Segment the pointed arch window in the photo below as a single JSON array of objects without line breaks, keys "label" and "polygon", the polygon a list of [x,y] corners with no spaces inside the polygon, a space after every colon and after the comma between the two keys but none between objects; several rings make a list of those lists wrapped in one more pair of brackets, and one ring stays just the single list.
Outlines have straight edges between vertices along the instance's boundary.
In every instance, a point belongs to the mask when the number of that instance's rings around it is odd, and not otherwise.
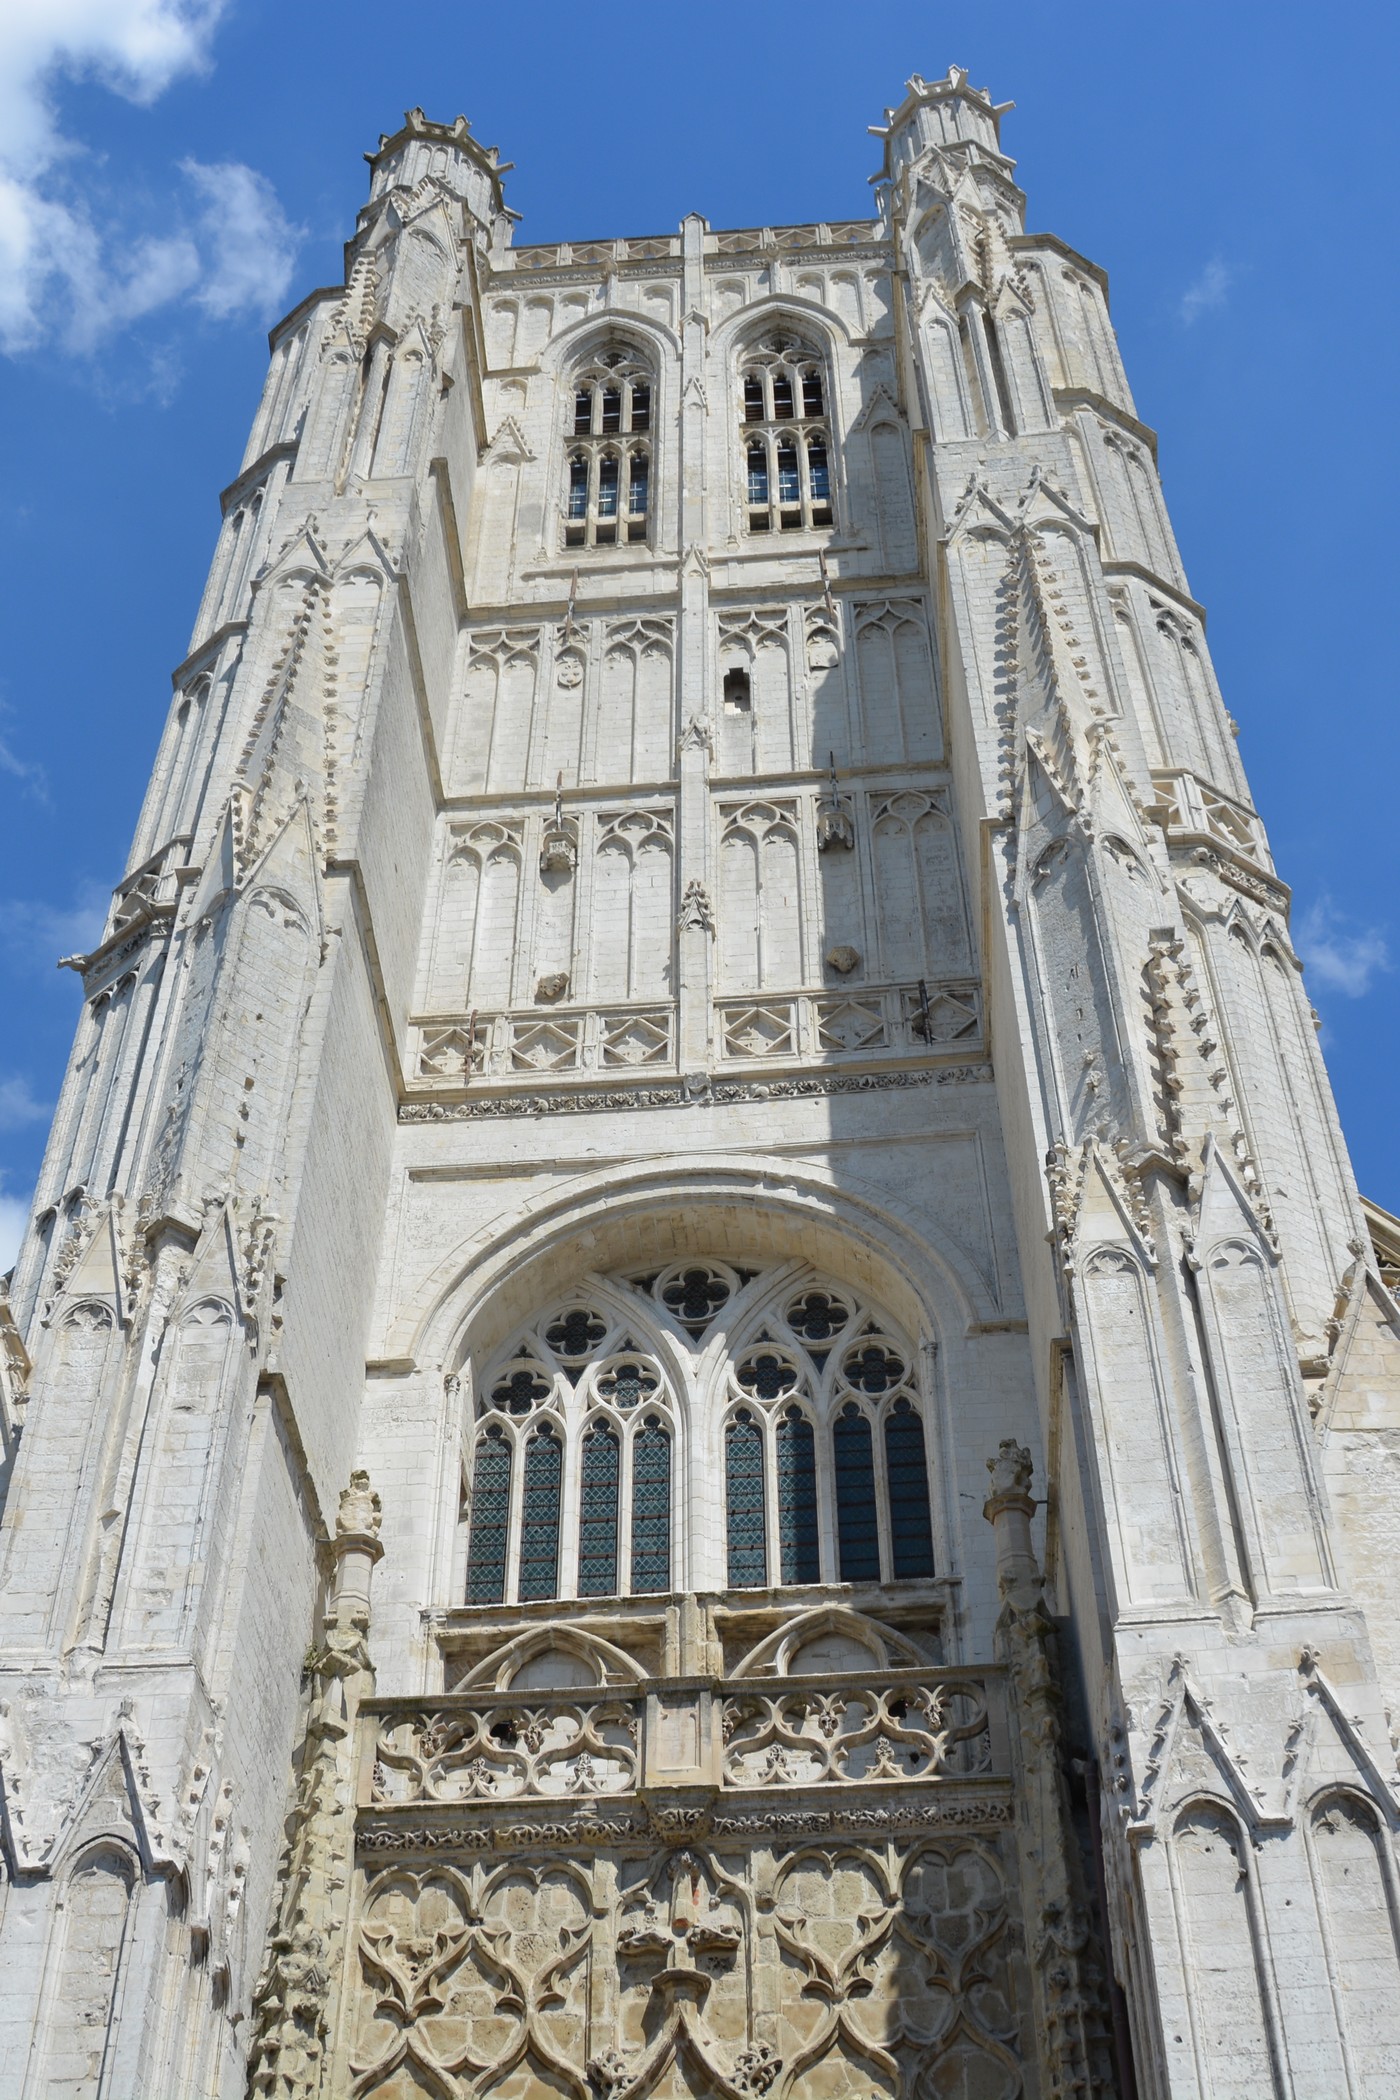
[{"label": "pointed arch window", "polygon": [[815,1583],[820,1580],[820,1549],[817,1495],[816,1441],[813,1424],[795,1407],[787,1409],[777,1427],[778,1520],[781,1582],[785,1585]]},{"label": "pointed arch window", "polygon": [[604,547],[643,542],[648,538],[651,488],[651,418],[653,375],[637,349],[617,347],[604,352],[575,377],[568,435],[564,503],[564,545],[569,548]]},{"label": "pointed arch window", "polygon": [[579,1595],[613,1595],[617,1592],[620,1461],[620,1438],[602,1423],[596,1421],[583,1437],[582,1452],[579,1545]]},{"label": "pointed arch window", "polygon": [[727,1523],[727,1574],[730,1588],[761,1587],[767,1583],[763,1440],[758,1423],[749,1411],[742,1408],[727,1426],[725,1440]]},{"label": "pointed arch window", "polygon": [[823,358],[809,345],[781,331],[769,334],[745,353],[740,376],[741,387],[745,501],[748,529],[753,533],[827,528],[834,523],[830,466],[830,438],[826,412],[827,384]]},{"label": "pointed arch window", "polygon": [[923,1424],[907,1398],[900,1396],[885,1417],[884,1429],[893,1572],[896,1579],[917,1579],[934,1575],[934,1560],[927,1462]]},{"label": "pointed arch window", "polygon": [[467,1582],[468,1603],[499,1603],[504,1601],[511,1479],[511,1449],[500,1424],[491,1424],[477,1443],[471,1503],[472,1517]]},{"label": "pointed arch window", "polygon": [[658,1416],[649,1415],[634,1438],[632,1452],[632,1554],[631,1589],[633,1594],[665,1593],[671,1589],[671,1437]]},{"label": "pointed arch window", "polygon": [[838,1545],[839,1579],[848,1582],[867,1582],[880,1580],[879,1534],[875,1484],[873,1444],[869,1417],[853,1400],[842,1408],[834,1425],[833,1436]]},{"label": "pointed arch window", "polygon": [[526,1445],[520,1550],[518,1593],[521,1601],[555,1598],[558,1593],[559,1540],[562,1471],[562,1444],[551,1426],[543,1426],[533,1432]]}]

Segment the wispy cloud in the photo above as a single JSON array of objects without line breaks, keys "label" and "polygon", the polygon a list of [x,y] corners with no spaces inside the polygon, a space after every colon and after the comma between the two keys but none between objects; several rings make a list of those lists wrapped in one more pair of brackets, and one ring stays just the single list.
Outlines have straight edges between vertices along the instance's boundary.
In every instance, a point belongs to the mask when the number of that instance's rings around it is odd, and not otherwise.
[{"label": "wispy cloud", "polygon": [[180,76],[206,70],[221,0],[5,0],[0,5],[0,348],[12,355],[55,341],[73,353],[88,354],[118,331],[183,300],[216,319],[275,311],[289,284],[300,231],[289,223],[267,179],[241,163],[181,163],[185,189],[162,201],[162,230],[156,235],[111,215],[123,184],[102,180],[80,143],[61,135],[53,100],[59,77],[93,78],[133,103],[150,106]]},{"label": "wispy cloud", "polygon": [[15,1263],[28,1221],[31,1199],[0,1193],[0,1275],[8,1274]]},{"label": "wispy cloud", "polygon": [[1206,263],[1197,277],[1181,296],[1178,309],[1179,319],[1184,326],[1192,326],[1204,313],[1224,306],[1233,280],[1233,272],[1223,259],[1217,256]]},{"label": "wispy cloud", "polygon": [[100,884],[87,880],[79,885],[71,902],[65,905],[46,900],[0,899],[0,946],[19,964],[49,973],[62,956],[89,951],[101,937],[110,895]]},{"label": "wispy cloud", "polygon": [[1356,999],[1367,994],[1376,975],[1392,967],[1384,928],[1371,926],[1350,932],[1346,916],[1338,912],[1329,897],[1323,896],[1310,905],[1294,932],[1297,949],[1315,985]]},{"label": "wispy cloud", "polygon": [[0,701],[0,772],[17,781],[20,787],[32,800],[46,805],[49,800],[47,776],[42,766],[36,762],[20,757],[4,733],[4,719],[12,711]]},{"label": "wispy cloud", "polygon": [[15,1130],[47,1118],[52,1110],[52,1104],[39,1101],[34,1095],[28,1081],[23,1075],[13,1074],[0,1077],[0,1131]]}]

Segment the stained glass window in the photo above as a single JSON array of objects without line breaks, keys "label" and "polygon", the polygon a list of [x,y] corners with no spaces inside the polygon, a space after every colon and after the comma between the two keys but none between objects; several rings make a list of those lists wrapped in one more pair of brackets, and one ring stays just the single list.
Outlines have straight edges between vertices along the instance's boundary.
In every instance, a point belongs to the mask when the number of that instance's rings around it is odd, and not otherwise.
[{"label": "stained glass window", "polygon": [[467,1581],[467,1603],[501,1603],[504,1598],[509,1512],[511,1453],[501,1426],[492,1424],[478,1441],[474,1465]]},{"label": "stained glass window", "polygon": [[777,1427],[778,1519],[782,1583],[787,1584],[815,1583],[820,1580],[820,1562],[817,1499],[815,1438],[812,1425],[798,1408],[789,1409]]},{"label": "stained glass window", "polygon": [[582,1450],[579,1550],[579,1595],[613,1595],[617,1592],[620,1449],[617,1435],[600,1423],[595,1423],[583,1437]]},{"label": "stained glass window", "polygon": [[671,1499],[671,1438],[658,1417],[647,1417],[632,1444],[632,1555],[631,1586],[632,1594],[653,1594],[671,1589],[670,1555]]},{"label": "stained glass window", "polygon": [[521,1600],[555,1598],[558,1588],[558,1573],[562,1445],[553,1430],[544,1426],[531,1436],[526,1447],[521,1535],[519,1596]]},{"label": "stained glass window", "polygon": [[932,1576],[935,1572],[931,1526],[927,1463],[922,1421],[908,1401],[902,1397],[895,1402],[885,1421],[885,1443],[894,1577],[901,1580]]},{"label": "stained glass window", "polygon": [[869,1420],[854,1402],[847,1404],[836,1419],[833,1433],[837,1515],[839,1578],[843,1581],[879,1581],[880,1571],[872,1437]]},{"label": "stained glass window", "polygon": [[757,1423],[747,1410],[740,1410],[726,1429],[727,1562],[729,1587],[762,1587],[767,1580],[762,1437]]}]

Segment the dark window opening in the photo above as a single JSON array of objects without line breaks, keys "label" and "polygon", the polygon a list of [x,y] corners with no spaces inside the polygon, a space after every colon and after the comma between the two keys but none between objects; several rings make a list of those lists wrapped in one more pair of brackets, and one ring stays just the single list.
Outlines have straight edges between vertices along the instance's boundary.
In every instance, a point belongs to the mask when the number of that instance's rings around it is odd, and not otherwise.
[{"label": "dark window opening", "polygon": [[591,432],[592,426],[593,400],[592,389],[586,387],[575,390],[574,434],[587,434]]},{"label": "dark window opening", "polygon": [[621,391],[617,388],[605,388],[602,392],[602,431],[606,434],[618,433],[621,428]]},{"label": "dark window opening", "polygon": [[935,1572],[931,1526],[927,1462],[922,1422],[910,1403],[902,1397],[896,1401],[885,1421],[885,1441],[893,1570],[896,1579],[930,1578]]},{"label": "dark window opening", "polygon": [[773,410],[775,419],[782,420],[792,419],[794,411],[794,401],[792,379],[785,373],[775,373],[772,380],[773,394]]},{"label": "dark window opening", "polygon": [[588,504],[588,461],[580,456],[570,461],[568,505],[567,515],[571,519],[580,519],[586,517]]},{"label": "dark window opening", "polygon": [[615,1595],[617,1588],[619,1479],[620,1475],[620,1447],[617,1435],[600,1424],[595,1424],[583,1438],[579,1544],[579,1595]]},{"label": "dark window opening", "polygon": [[837,1513],[839,1579],[843,1581],[878,1581],[880,1573],[873,1448],[870,1421],[854,1403],[849,1403],[836,1419],[833,1435]]},{"label": "dark window opening", "polygon": [[474,1467],[467,1579],[467,1603],[501,1603],[504,1599],[510,1491],[511,1452],[502,1429],[497,1425],[487,1430],[478,1443]]},{"label": "dark window opening", "polygon": [[727,1566],[729,1587],[763,1587],[766,1582],[766,1546],[762,1436],[756,1420],[744,1409],[731,1421],[726,1431]]},{"label": "dark window opening", "polygon": [[782,1583],[787,1584],[816,1583],[820,1578],[815,1442],[813,1426],[796,1407],[788,1410],[777,1429],[778,1520]]},{"label": "dark window opening", "polygon": [[751,683],[748,671],[736,667],[726,672],[723,682],[723,703],[726,710],[732,712],[747,712],[751,710]]},{"label": "dark window opening", "polygon": [[634,432],[644,432],[650,429],[650,389],[648,385],[640,383],[634,383],[631,388],[630,407],[630,429]]},{"label": "dark window opening", "polygon": [[650,1416],[635,1437],[632,1449],[632,1594],[662,1594],[670,1589],[671,1438],[657,1417]]},{"label": "dark window opening", "polygon": [[550,1429],[542,1429],[532,1435],[526,1448],[520,1555],[519,1599],[553,1599],[557,1595],[562,1461],[562,1444]]},{"label": "dark window opening", "polygon": [[806,418],[820,418],[823,414],[823,398],[820,374],[809,370],[802,375],[803,413]]},{"label": "dark window opening", "polygon": [[744,417],[746,421],[764,421],[765,406],[762,378],[756,374],[749,374],[744,377]]}]

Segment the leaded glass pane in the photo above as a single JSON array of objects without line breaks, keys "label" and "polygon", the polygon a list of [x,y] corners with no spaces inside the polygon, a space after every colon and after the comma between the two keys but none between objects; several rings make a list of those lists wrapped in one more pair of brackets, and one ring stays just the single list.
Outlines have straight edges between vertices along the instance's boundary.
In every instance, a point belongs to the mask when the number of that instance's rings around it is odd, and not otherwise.
[{"label": "leaded glass pane", "polygon": [[467,1603],[501,1603],[504,1599],[510,1491],[511,1451],[501,1428],[493,1424],[478,1441],[473,1476],[467,1580]]},{"label": "leaded glass pane", "polygon": [[767,1581],[762,1437],[758,1425],[745,1410],[736,1416],[726,1429],[726,1476],[728,1563],[728,1582],[731,1587],[762,1587]]},{"label": "leaded glass pane", "polygon": [[787,1584],[816,1583],[820,1578],[815,1445],[813,1426],[795,1407],[782,1418],[777,1433],[778,1516],[782,1583]]},{"label": "leaded glass pane", "polygon": [[791,1390],[797,1384],[797,1373],[791,1364],[771,1352],[763,1351],[746,1356],[736,1373],[739,1382],[746,1391],[763,1400],[774,1399]]},{"label": "leaded glass pane", "polygon": [[900,1358],[884,1345],[874,1341],[852,1349],[846,1357],[843,1366],[843,1375],[850,1384],[869,1395],[877,1396],[900,1384],[906,1375],[906,1367]]},{"label": "leaded glass pane", "polygon": [[601,1424],[595,1424],[583,1438],[579,1549],[579,1595],[615,1595],[617,1584],[620,1447],[617,1435]]},{"label": "leaded glass pane", "polygon": [[922,1422],[908,1401],[900,1397],[885,1420],[885,1442],[893,1568],[895,1579],[930,1577],[935,1573],[931,1524],[926,1452]]},{"label": "leaded glass pane", "polygon": [[562,1456],[562,1444],[551,1429],[541,1429],[531,1436],[526,1448],[521,1538],[519,1596],[521,1600],[554,1598],[557,1594]]},{"label": "leaded glass pane", "polygon": [[671,1439],[665,1428],[655,1416],[649,1417],[635,1437],[632,1448],[632,1558],[631,1589],[633,1594],[665,1593],[671,1586],[670,1557],[671,1495]]},{"label": "leaded glass pane", "polygon": [[568,517],[573,518],[586,518],[588,503],[588,466],[585,458],[577,457],[570,461],[569,476]]},{"label": "leaded glass pane", "polygon": [[853,1402],[838,1415],[833,1432],[840,1581],[879,1581],[880,1570],[872,1439],[869,1420]]},{"label": "leaded glass pane", "polygon": [[600,459],[598,473],[598,513],[600,517],[616,517],[618,509],[619,479],[619,460],[614,456],[608,455]]},{"label": "leaded glass pane", "polygon": [[777,456],[778,478],[778,499],[781,504],[795,504],[801,501],[801,491],[796,447],[786,443],[779,446]]},{"label": "leaded glass pane", "polygon": [[808,460],[811,495],[814,502],[826,503],[830,496],[830,484],[827,449],[825,444],[813,441],[808,445]]},{"label": "leaded glass pane", "polygon": [[753,506],[766,506],[769,499],[768,467],[766,451],[761,444],[755,443],[749,447],[747,458],[747,492],[749,504]]},{"label": "leaded glass pane", "polygon": [[644,515],[647,509],[648,496],[649,464],[645,454],[632,454],[629,467],[629,511],[632,516]]}]

